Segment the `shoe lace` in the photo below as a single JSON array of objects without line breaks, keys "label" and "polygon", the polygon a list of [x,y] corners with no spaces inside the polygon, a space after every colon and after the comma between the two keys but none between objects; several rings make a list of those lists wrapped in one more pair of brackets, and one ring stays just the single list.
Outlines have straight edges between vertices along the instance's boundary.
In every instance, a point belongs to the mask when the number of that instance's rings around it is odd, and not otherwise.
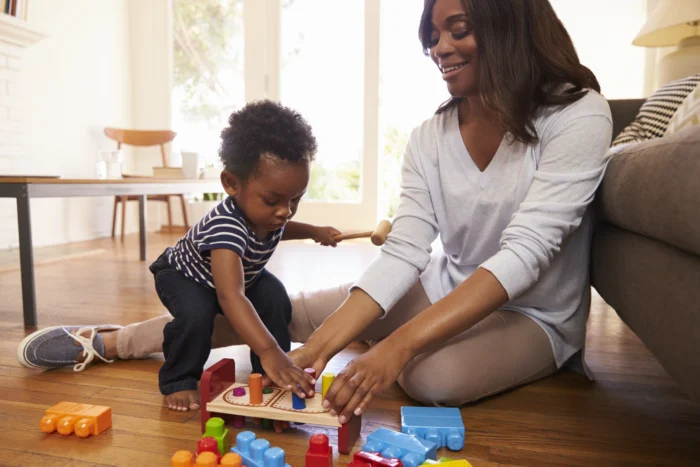
[{"label": "shoe lace", "polygon": [[[84,360],[74,366],[74,371],[79,372],[85,369],[86,366],[91,363],[95,356],[96,356],[104,362],[109,363],[114,362],[105,358],[94,349],[93,342],[97,332],[96,328],[82,327],[77,332],[72,333],[65,329],[63,329],[69,336],[80,344],[83,348],[82,356],[84,357]],[[91,331],[88,337],[81,335],[86,331]]]}]

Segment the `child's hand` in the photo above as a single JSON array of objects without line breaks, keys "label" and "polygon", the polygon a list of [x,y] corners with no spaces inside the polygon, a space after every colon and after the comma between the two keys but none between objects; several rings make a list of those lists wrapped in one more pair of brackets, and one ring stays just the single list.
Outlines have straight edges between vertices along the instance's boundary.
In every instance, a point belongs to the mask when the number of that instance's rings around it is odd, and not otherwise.
[{"label": "child's hand", "polygon": [[275,384],[281,388],[292,390],[295,394],[301,398],[305,398],[307,395],[312,396],[314,392],[315,379],[294,364],[291,358],[279,348],[274,348],[260,356],[260,360],[267,377]]},{"label": "child's hand", "polygon": [[336,229],[332,227],[322,227],[316,226],[312,238],[316,243],[319,243],[323,246],[327,246],[336,247],[338,242],[332,237],[342,233]]}]

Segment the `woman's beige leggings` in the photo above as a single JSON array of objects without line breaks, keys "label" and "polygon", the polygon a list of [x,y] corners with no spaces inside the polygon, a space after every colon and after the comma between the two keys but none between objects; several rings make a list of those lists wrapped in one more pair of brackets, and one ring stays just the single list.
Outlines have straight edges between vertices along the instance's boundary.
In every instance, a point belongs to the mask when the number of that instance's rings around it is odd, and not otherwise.
[{"label": "woman's beige leggings", "polygon": [[[468,330],[452,338],[436,349],[420,355],[407,365],[397,382],[413,399],[426,404],[461,405],[547,376],[557,371],[549,340],[545,332],[530,318],[520,313],[498,310]],[[291,296],[293,311],[290,333],[293,342],[305,342],[324,320],[338,308],[346,298],[351,284],[346,284],[332,289],[301,293]],[[172,318],[169,314],[143,322],[131,324],[117,332],[117,351],[120,359],[144,358],[153,353],[162,352],[163,328]],[[385,317],[369,326],[359,337],[359,341],[382,339],[428,307],[431,303],[419,282],[403,297]],[[242,340],[234,332],[225,317],[217,317],[212,345],[215,348],[242,344]]]}]

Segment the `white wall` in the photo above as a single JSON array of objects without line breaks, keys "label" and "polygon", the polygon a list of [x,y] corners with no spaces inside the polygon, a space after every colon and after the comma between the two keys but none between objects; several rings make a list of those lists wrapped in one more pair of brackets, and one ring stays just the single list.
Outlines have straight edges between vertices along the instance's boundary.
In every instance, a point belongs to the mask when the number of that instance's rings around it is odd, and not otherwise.
[{"label": "white wall", "polygon": [[[55,174],[67,178],[94,178],[97,150],[115,146],[102,135],[104,126],[132,126],[133,120],[128,3],[121,0],[32,0],[28,5],[29,24],[47,34],[47,38],[27,49],[22,57],[17,99],[21,102],[20,124],[22,149],[17,152],[11,167],[5,167],[4,173]],[[111,224],[112,198],[35,199],[31,205],[34,246],[64,243],[89,239],[108,234]],[[0,249],[18,246],[15,201],[2,199],[0,203]]]}]

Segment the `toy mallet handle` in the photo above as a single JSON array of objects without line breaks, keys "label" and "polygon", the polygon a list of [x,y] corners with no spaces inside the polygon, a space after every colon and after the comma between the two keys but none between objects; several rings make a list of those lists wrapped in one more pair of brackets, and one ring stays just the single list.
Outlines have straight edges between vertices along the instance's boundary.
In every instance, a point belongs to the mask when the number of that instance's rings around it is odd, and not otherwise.
[{"label": "toy mallet handle", "polygon": [[342,234],[332,237],[337,241],[370,237],[372,243],[378,246],[382,245],[385,242],[388,235],[391,230],[392,224],[387,220],[382,220],[374,231],[370,231]]}]

